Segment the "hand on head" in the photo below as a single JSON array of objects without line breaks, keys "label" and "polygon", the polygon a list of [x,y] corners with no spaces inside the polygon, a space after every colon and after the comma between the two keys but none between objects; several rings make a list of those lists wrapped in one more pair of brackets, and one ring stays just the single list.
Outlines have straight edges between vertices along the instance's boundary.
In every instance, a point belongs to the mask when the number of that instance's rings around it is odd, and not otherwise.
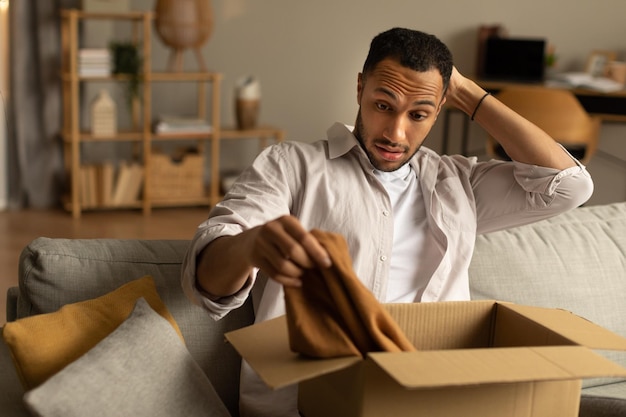
[{"label": "hand on head", "polygon": [[459,96],[466,87],[467,78],[462,75],[457,69],[456,67],[453,67],[448,88],[446,95],[446,100],[448,104],[454,107],[459,107]]}]

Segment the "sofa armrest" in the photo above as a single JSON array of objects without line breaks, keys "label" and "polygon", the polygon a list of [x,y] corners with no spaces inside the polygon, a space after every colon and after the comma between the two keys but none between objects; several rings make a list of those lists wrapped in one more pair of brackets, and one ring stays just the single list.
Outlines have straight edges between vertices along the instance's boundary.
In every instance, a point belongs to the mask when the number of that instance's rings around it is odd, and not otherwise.
[{"label": "sofa armrest", "polygon": [[24,394],[24,390],[17,374],[9,349],[2,338],[3,328],[0,328],[0,409],[3,417],[25,417],[30,415],[23,403],[22,398]]},{"label": "sofa armrest", "polygon": [[6,305],[6,318],[7,322],[15,321],[17,318],[17,303],[19,292],[19,287],[10,287],[7,292]]}]

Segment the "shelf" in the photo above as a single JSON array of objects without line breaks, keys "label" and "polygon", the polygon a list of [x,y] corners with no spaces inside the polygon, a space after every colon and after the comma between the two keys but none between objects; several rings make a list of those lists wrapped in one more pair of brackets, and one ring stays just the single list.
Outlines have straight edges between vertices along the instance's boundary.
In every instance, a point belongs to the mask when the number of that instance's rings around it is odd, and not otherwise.
[{"label": "shelf", "polygon": [[[143,82],[195,82],[199,81],[214,82],[220,81],[222,77],[221,73],[209,72],[154,72],[145,75]],[[130,80],[130,76],[126,74],[92,75],[81,75],[77,73],[73,73],[68,71],[61,71],[61,81],[71,81],[75,80],[82,81],[115,81],[122,82]]]},{"label": "shelf", "polygon": [[213,135],[213,133],[202,132],[194,133],[185,132],[181,133],[152,133],[152,141],[181,141],[199,139],[210,139]]},{"label": "shelf", "polygon": [[[87,208],[90,210],[120,210],[135,209],[139,209],[143,206],[141,201],[137,201],[134,203],[130,203],[115,205],[103,205],[91,207]],[[65,198],[62,203],[65,210],[72,212],[72,200]],[[206,206],[206,199],[204,203]]]},{"label": "shelf", "polygon": [[205,206],[212,205],[208,196],[201,198],[173,198],[165,200],[155,199],[151,200],[154,207],[169,207],[192,206]]},{"label": "shelf", "polygon": [[113,20],[120,20],[141,21],[147,18],[151,20],[155,18],[153,12],[142,12],[138,11],[134,12],[131,11],[127,12],[88,12],[76,9],[66,9],[61,11],[62,18],[68,19],[74,17],[78,19],[90,19]]},{"label": "shelf", "polygon": [[148,80],[155,82],[158,81],[177,81],[175,82],[184,81],[206,81],[217,82],[221,80],[222,76],[221,74],[213,72],[154,72],[148,75]]},{"label": "shelf", "polygon": [[[87,132],[80,132],[78,136],[79,141],[84,142],[139,142],[143,141],[144,137],[143,132],[128,132],[122,131],[113,136],[94,137],[91,133]],[[64,142],[68,144],[72,142],[72,134],[66,132],[62,134]]]},{"label": "shelf", "polygon": [[220,133],[220,140],[232,140],[249,139],[254,138],[258,139],[261,150],[268,145],[268,140],[272,139],[276,142],[283,142],[285,134],[284,130],[270,126],[261,126],[256,128],[241,130],[243,129],[228,128],[222,129]]},{"label": "shelf", "polygon": [[[220,141],[247,138],[257,138],[263,148],[268,140],[282,141],[285,134],[282,130],[269,126],[246,130],[230,129],[221,130],[220,121],[220,86],[222,74],[215,72],[153,72],[150,63],[154,14],[150,12],[108,13],[93,13],[73,9],[62,11],[61,38],[63,51],[60,76],[63,93],[63,128],[64,158],[70,181],[70,193],[64,206],[76,217],[80,217],[82,211],[127,208],[141,208],[146,216],[155,207],[215,205],[221,198]],[[121,73],[102,76],[87,76],[78,74],[79,34],[79,23],[85,19],[127,20],[133,25],[133,42],[138,45],[143,59],[141,96],[133,101],[131,108],[131,129],[108,136],[95,137],[88,131],[81,130],[81,90],[88,82],[128,82],[130,77]],[[112,206],[108,204],[84,204],[83,196],[91,196],[91,188],[82,188],[91,183],[95,174],[88,172],[88,184],[81,180],[82,152],[81,145],[85,143],[111,143],[115,142],[133,142],[139,165],[139,173],[133,168],[133,186],[139,183],[135,180],[140,177],[141,185],[137,203]],[[152,91],[154,84],[167,82],[184,83],[196,83],[197,99],[197,118],[206,120],[212,128],[212,132],[170,132],[157,134],[152,131],[152,122],[155,118],[152,111]],[[176,192],[154,193],[155,186],[164,184],[165,178],[172,179],[181,172],[175,170],[168,174],[161,174],[158,170],[159,159],[154,157],[155,143],[183,141],[197,140],[197,148],[203,156],[206,143],[211,156],[202,162],[201,168],[210,167],[210,183],[203,197],[196,187],[194,192],[181,192],[177,187]],[[106,186],[100,189],[107,189],[111,182],[111,168],[106,166]],[[128,195],[123,201],[131,201],[137,197]],[[107,201],[101,197],[100,202]],[[158,182],[159,174],[162,181]]]},{"label": "shelf", "polygon": [[[273,138],[277,142],[284,140],[284,130],[270,126],[262,126],[257,128],[244,130],[232,128],[221,129],[219,133],[220,140],[232,140],[252,138],[253,139]],[[152,136],[153,141],[165,140],[169,141],[174,140],[205,139],[210,138],[214,133],[202,132],[192,133],[186,132],[176,133],[172,132],[170,133],[153,133]]]},{"label": "shelf", "polygon": [[80,75],[77,73],[65,72],[61,72],[61,81],[68,82],[75,81],[96,82],[126,82],[130,80],[130,76],[127,74],[121,74],[99,75],[96,76],[92,75],[87,76],[85,75]]},{"label": "shelf", "polygon": [[269,137],[273,137],[279,142],[284,139],[284,131],[278,128],[270,126],[260,126],[253,129],[245,129],[245,130],[233,128],[223,128],[220,133],[220,139],[235,139],[248,138]]}]

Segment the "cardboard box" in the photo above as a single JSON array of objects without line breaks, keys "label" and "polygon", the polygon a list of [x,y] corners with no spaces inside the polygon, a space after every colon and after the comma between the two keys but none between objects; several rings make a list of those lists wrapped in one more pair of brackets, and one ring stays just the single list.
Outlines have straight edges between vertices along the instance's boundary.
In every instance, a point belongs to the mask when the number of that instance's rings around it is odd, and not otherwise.
[{"label": "cardboard box", "polygon": [[299,409],[303,417],[465,416],[488,417],[574,417],[578,416],[582,378],[605,376],[612,377],[626,377],[626,369],[593,352],[592,349],[626,350],[626,339],[567,311],[517,305],[492,301],[470,301],[384,305],[416,346],[417,352],[391,353],[381,352],[368,354],[366,358],[350,357],[327,359],[309,359],[290,351],[285,316],[227,333],[227,339],[258,373],[267,385],[275,389],[299,383]]}]

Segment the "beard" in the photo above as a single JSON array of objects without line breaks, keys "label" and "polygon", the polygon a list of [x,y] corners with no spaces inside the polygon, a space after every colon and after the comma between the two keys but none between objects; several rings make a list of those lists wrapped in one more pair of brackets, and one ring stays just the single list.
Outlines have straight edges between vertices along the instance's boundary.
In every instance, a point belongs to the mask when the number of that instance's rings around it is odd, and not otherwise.
[{"label": "beard", "polygon": [[[357,139],[361,147],[366,154],[370,162],[377,170],[385,172],[393,172],[405,165],[417,152],[421,146],[419,146],[409,155],[410,147],[396,144],[386,138],[370,139],[368,133],[364,126],[361,115],[361,109],[359,106],[355,126],[353,133]],[[368,149],[367,144],[368,140],[371,146],[375,146],[376,144],[383,145],[388,148],[396,148],[405,152],[408,156],[396,162],[385,161],[378,158],[374,152]]]}]

